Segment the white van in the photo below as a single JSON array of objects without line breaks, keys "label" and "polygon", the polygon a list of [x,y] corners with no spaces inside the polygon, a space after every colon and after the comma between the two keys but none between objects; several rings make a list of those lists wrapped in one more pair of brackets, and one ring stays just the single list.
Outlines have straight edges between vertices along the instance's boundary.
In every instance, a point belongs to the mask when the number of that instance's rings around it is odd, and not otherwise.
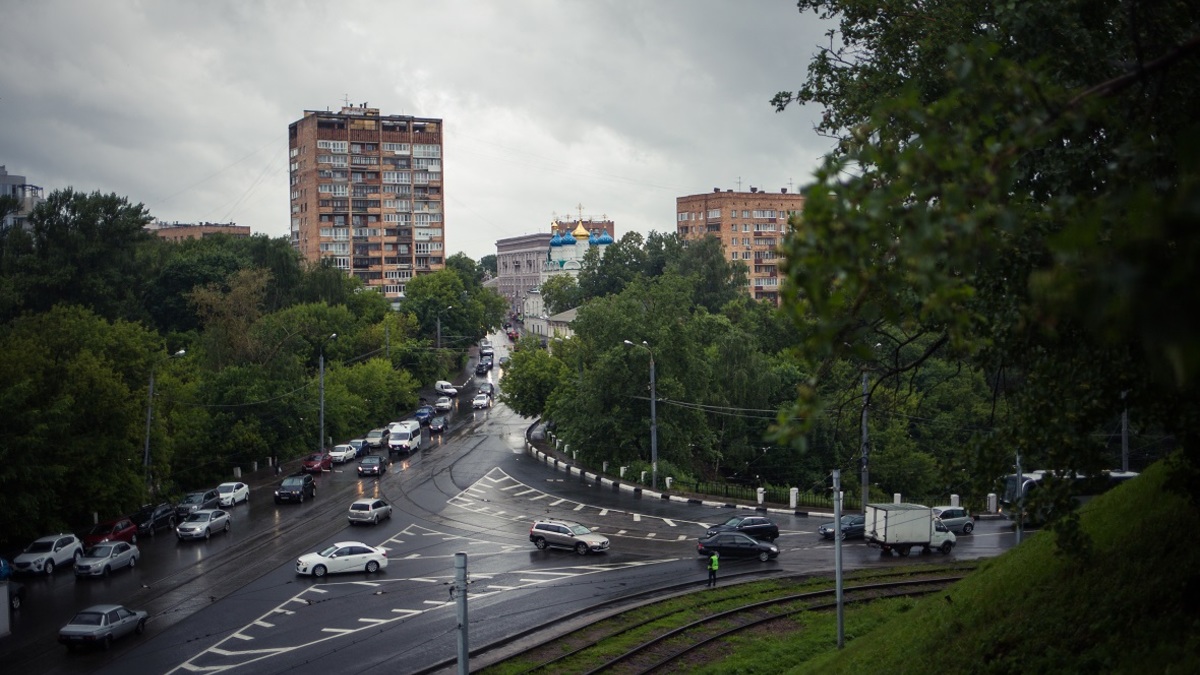
[{"label": "white van", "polygon": [[444,396],[456,396],[458,392],[456,387],[449,381],[437,381],[434,388],[437,394]]},{"label": "white van", "polygon": [[393,423],[389,427],[388,443],[389,453],[404,452],[411,452],[419,449],[422,438],[421,424],[414,420],[406,420]]}]

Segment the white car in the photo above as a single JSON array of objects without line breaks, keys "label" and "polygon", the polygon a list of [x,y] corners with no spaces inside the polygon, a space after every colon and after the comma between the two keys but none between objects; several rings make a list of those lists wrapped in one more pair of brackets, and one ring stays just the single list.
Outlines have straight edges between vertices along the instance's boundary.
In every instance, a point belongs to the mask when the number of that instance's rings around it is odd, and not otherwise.
[{"label": "white car", "polygon": [[249,496],[249,486],[244,483],[238,482],[227,482],[219,485],[217,489],[219,494],[219,505],[223,507],[233,506],[239,503],[248,502]]},{"label": "white car", "polygon": [[457,388],[450,382],[446,381],[437,381],[434,388],[437,394],[445,396],[456,396],[458,392]]},{"label": "white car", "polygon": [[392,517],[392,506],[379,498],[358,499],[350,505],[348,519],[351,525],[365,523],[378,524],[381,520]]},{"label": "white car", "polygon": [[482,393],[475,396],[472,402],[472,409],[486,409],[491,407],[491,397]]},{"label": "white car", "polygon": [[296,570],[297,574],[323,577],[327,574],[334,573],[363,571],[373,573],[386,568],[388,563],[387,555],[384,549],[359,542],[348,541],[335,543],[318,552],[304,555],[297,560]]},{"label": "white car", "polygon": [[434,404],[435,410],[442,412],[447,412],[452,410],[453,406],[453,402],[448,396],[444,396],[437,399]]},{"label": "white car", "polygon": [[67,564],[72,564],[83,556],[83,545],[74,534],[58,534],[40,538],[31,543],[23,552],[14,558],[12,566],[17,573],[38,573],[53,574],[55,567]]},{"label": "white car", "polygon": [[191,539],[209,539],[213,532],[222,531],[229,533],[231,526],[231,517],[229,513],[221,510],[206,509],[193,512],[181,523],[176,528],[177,535],[180,541]]},{"label": "white car", "polygon": [[341,464],[351,460],[357,457],[357,451],[351,444],[340,444],[333,447],[330,453],[331,459],[334,463]]}]

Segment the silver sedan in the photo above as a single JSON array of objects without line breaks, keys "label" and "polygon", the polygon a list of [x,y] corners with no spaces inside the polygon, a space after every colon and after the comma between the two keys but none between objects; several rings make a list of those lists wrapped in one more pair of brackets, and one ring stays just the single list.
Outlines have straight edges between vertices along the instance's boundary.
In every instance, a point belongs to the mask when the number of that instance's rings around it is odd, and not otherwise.
[{"label": "silver sedan", "polygon": [[82,646],[95,646],[108,650],[111,646],[112,641],[131,633],[142,634],[149,613],[142,611],[135,611],[119,605],[96,605],[77,613],[73,619],[60,630],[58,641],[70,649]]},{"label": "silver sedan", "polygon": [[76,577],[108,576],[112,571],[126,567],[135,568],[140,556],[140,551],[138,547],[123,541],[106,543],[95,546],[88,550],[84,556],[76,562],[74,569]]},{"label": "silver sedan", "polygon": [[198,510],[189,515],[186,520],[178,525],[176,530],[179,540],[196,539],[209,539],[214,532],[223,531],[227,533],[230,531],[232,518],[228,512],[221,510]]}]

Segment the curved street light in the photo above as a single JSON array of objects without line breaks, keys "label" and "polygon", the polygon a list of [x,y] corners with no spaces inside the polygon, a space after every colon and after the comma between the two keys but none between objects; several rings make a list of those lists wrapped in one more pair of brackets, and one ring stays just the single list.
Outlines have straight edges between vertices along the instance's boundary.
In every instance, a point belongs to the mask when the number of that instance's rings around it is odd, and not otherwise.
[{"label": "curved street light", "polygon": [[638,344],[628,340],[624,340],[624,344],[645,349],[649,353],[650,379],[651,434],[652,482],[652,489],[657,490],[657,431],[656,408],[656,381],[654,352],[645,340]]},{"label": "curved street light", "polygon": [[[145,472],[145,478],[148,490],[151,494],[154,493],[152,479],[151,468],[150,440],[153,412],[153,402],[155,378],[155,366],[152,365],[149,378],[146,427],[143,460]],[[172,359],[186,355],[186,349],[181,349],[172,355]]]},{"label": "curved street light", "polygon": [[454,308],[452,304],[444,309],[437,311],[436,322],[436,349],[441,350],[441,318],[443,313]]},{"label": "curved street light", "polygon": [[318,452],[323,452],[325,445],[325,433],[324,414],[325,410],[324,389],[324,358],[323,351],[326,343],[337,338],[337,333],[332,333],[329,337],[322,340],[319,346],[319,427]]}]

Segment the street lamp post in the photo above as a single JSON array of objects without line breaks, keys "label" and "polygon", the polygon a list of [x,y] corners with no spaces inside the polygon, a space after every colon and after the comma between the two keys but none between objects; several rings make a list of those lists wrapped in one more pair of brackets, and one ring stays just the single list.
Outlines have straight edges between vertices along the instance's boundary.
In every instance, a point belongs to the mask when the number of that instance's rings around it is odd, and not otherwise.
[{"label": "street lamp post", "polygon": [[[153,402],[155,379],[155,367],[152,365],[149,378],[146,427],[143,459],[147,488],[152,491],[151,468],[150,440],[153,412]],[[182,349],[172,355],[174,357],[180,357],[186,354],[186,350]]]},{"label": "street lamp post", "polygon": [[656,376],[654,354],[647,342],[637,344],[625,339],[623,344],[645,348],[649,355],[650,379],[651,436],[652,482],[652,489],[657,490],[657,459],[658,455],[657,446],[656,392]]},{"label": "street lamp post", "polygon": [[452,305],[438,311],[436,319],[436,347],[439,351],[441,348],[441,318],[443,313],[454,308]]},{"label": "street lamp post", "polygon": [[337,334],[333,333],[321,342],[319,348],[319,429],[318,452],[323,452],[325,445],[325,429],[324,418],[325,408],[324,385],[324,360],[323,351],[325,344],[330,340],[337,339]]}]

